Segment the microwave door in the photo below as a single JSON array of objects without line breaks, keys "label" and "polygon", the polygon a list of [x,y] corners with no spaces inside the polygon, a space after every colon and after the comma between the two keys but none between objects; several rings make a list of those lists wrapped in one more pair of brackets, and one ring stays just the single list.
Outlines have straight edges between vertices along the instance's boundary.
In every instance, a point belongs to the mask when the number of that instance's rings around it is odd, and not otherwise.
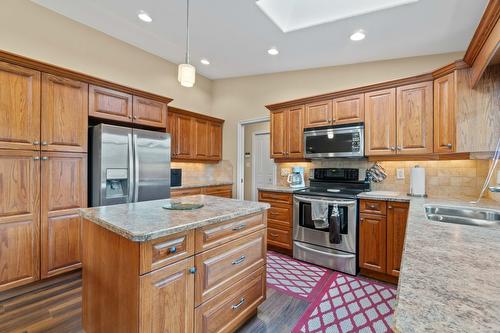
[{"label": "microwave door", "polygon": [[360,128],[334,129],[326,129],[304,132],[305,155],[309,158],[342,157],[363,157],[364,152],[363,149],[363,130]]}]

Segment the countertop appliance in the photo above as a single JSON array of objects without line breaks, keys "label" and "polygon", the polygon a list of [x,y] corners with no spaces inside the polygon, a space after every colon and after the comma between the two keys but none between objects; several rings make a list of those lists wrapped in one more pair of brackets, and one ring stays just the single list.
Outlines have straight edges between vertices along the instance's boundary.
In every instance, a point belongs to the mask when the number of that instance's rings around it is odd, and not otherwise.
[{"label": "countertop appliance", "polygon": [[91,160],[90,175],[91,182],[90,201],[92,206],[100,206],[170,198],[170,154],[171,142],[170,135],[166,133],[101,124],[90,128],[90,138],[91,142],[90,149]]},{"label": "countertop appliance", "polygon": [[292,167],[292,171],[288,175],[287,181],[290,187],[293,188],[298,188],[305,187],[304,174],[304,168],[302,167]]},{"label": "countertop appliance", "polygon": [[305,158],[315,159],[324,158],[335,158],[339,157],[346,158],[360,158],[364,157],[364,126],[362,122],[355,124],[341,125],[335,126],[304,129],[304,136]]},{"label": "countertop appliance", "polygon": [[[314,169],[313,176],[310,180],[310,188],[294,192],[293,219],[293,257],[308,262],[353,275],[358,273],[358,202],[357,195],[362,192],[369,191],[370,185],[367,181],[359,180],[359,169],[331,168]],[[318,228],[312,217],[312,206],[315,201],[325,202],[328,206],[328,216],[337,211],[340,224],[340,235],[341,241],[337,243],[331,243],[330,228]]]}]

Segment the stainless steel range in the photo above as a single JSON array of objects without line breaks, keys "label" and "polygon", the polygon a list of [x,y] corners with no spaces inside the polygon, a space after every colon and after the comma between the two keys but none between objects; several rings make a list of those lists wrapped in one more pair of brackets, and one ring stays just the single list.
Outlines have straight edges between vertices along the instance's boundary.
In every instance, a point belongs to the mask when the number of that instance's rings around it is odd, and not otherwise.
[{"label": "stainless steel range", "polygon": [[[357,194],[369,190],[369,182],[359,181],[359,169],[343,169],[321,168],[314,170],[313,178],[310,179],[310,187],[306,189],[295,192],[294,196],[293,227],[293,254],[294,258],[354,275],[357,275],[358,265],[357,251],[358,247],[358,203]],[[327,220],[322,222],[317,220],[318,214],[318,208]],[[332,228],[332,223],[336,223],[337,228]]]}]

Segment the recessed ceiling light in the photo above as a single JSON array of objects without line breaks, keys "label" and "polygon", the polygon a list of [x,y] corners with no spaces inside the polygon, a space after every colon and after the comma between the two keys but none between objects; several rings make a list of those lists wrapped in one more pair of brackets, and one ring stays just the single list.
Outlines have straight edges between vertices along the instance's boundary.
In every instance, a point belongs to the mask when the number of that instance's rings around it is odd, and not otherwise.
[{"label": "recessed ceiling light", "polygon": [[361,30],[354,32],[350,37],[350,39],[353,41],[359,41],[364,39],[365,37],[366,36],[364,31],[362,30]]},{"label": "recessed ceiling light", "polygon": [[152,19],[150,15],[149,17],[149,14],[143,10],[140,10],[138,14],[138,18],[143,21],[148,23],[152,22]]},{"label": "recessed ceiling light", "polygon": [[270,48],[267,52],[269,52],[267,53],[271,55],[275,55],[279,54],[279,52],[275,47]]},{"label": "recessed ceiling light", "polygon": [[201,63],[205,65],[210,65],[210,61],[204,58],[200,60]]}]

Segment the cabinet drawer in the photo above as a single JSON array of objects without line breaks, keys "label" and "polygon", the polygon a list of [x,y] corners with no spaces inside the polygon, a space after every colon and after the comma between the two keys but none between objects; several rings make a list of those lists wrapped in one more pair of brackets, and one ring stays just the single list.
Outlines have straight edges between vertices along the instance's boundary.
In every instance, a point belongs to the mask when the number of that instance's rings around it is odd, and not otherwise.
[{"label": "cabinet drawer", "polygon": [[291,232],[291,230],[287,230],[271,228],[268,228],[267,233],[267,244],[272,245],[287,249],[292,249]]},{"label": "cabinet drawer", "polygon": [[284,207],[282,206],[271,205],[271,207],[267,212],[268,219],[273,220],[285,222],[291,226],[291,207],[287,206]]},{"label": "cabinet drawer", "polygon": [[232,241],[225,244],[204,252],[195,256],[195,264],[197,271],[195,278],[195,305],[197,306],[223,291],[252,271],[265,264],[266,243],[264,238],[266,231],[263,229],[243,237]]},{"label": "cabinet drawer", "polygon": [[236,219],[220,224],[207,226],[196,229],[196,253],[202,252],[204,251],[251,233],[263,228],[266,226],[266,216],[262,213],[257,214]]},{"label": "cabinet drawer", "polygon": [[245,322],[248,317],[256,310],[257,306],[265,300],[265,293],[266,289],[265,282],[265,271],[263,266],[209,301],[196,308],[195,313],[195,332],[200,333],[213,333],[232,332],[238,327]]},{"label": "cabinet drawer", "polygon": [[149,272],[165,266],[171,263],[178,261],[194,254],[194,230],[189,230],[164,237],[140,244],[140,248],[141,258],[140,257],[141,274]]},{"label": "cabinet drawer", "polygon": [[225,192],[232,191],[232,185],[222,185],[218,186],[210,186],[206,187],[203,189],[203,193],[209,195],[216,195],[217,193],[221,193]]},{"label": "cabinet drawer", "polygon": [[201,194],[202,192],[202,188],[187,188],[185,189],[172,189],[171,192],[171,196],[172,198],[177,197]]},{"label": "cabinet drawer", "polygon": [[292,205],[292,195],[287,193],[261,191],[260,191],[259,192],[259,201],[270,202],[283,203]]},{"label": "cabinet drawer", "polygon": [[360,201],[360,212],[362,213],[375,214],[382,215],[386,215],[386,210],[387,206],[385,201],[373,200],[364,200],[364,199]]}]

